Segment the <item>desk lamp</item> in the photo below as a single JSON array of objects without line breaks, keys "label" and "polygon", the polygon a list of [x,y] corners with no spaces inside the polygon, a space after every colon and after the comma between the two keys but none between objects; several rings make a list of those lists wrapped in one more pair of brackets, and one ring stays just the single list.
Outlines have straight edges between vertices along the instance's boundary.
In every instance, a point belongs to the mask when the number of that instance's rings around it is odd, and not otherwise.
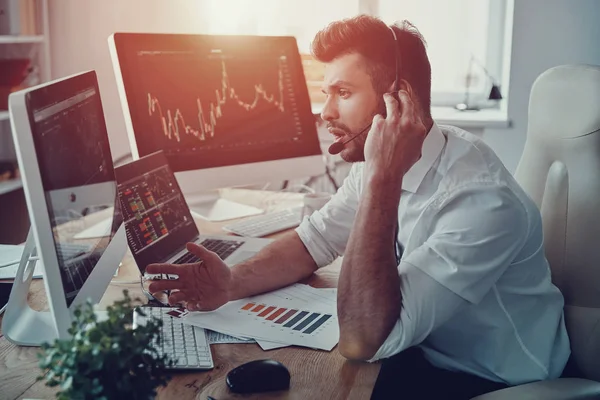
[{"label": "desk lamp", "polygon": [[486,68],[473,57],[475,56],[471,56],[469,64],[469,68],[467,76],[467,81],[465,93],[465,97],[464,102],[459,104],[455,105],[455,108],[460,111],[477,111],[481,109],[478,106],[469,104],[469,92],[472,75],[471,73],[473,64],[476,63],[485,73],[487,78],[492,82],[492,86],[490,92],[488,96],[488,100],[500,100],[503,98],[500,91],[499,85],[495,82],[494,78],[490,75]]}]

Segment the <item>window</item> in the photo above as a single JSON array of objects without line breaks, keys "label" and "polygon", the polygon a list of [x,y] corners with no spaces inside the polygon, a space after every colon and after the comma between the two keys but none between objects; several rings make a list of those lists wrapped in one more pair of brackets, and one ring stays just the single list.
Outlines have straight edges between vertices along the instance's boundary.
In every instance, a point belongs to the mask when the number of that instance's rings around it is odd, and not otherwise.
[{"label": "window", "polygon": [[[505,0],[378,0],[372,2],[377,4],[376,12],[382,20],[389,24],[401,19],[407,19],[417,27],[425,39],[432,69],[432,103],[436,105],[453,105],[463,100],[466,85],[469,80],[472,100],[482,99],[488,94],[492,83],[486,75],[482,65],[499,84],[501,75],[505,13]],[[468,67],[473,59],[470,76]]]},{"label": "window", "polygon": [[453,105],[463,101],[466,83],[469,82],[472,101],[483,100],[488,93],[492,83],[485,73],[484,67],[498,84],[502,76],[503,41],[505,25],[506,0],[285,0],[209,0],[201,4],[209,17],[209,33],[223,34],[295,35],[303,57],[309,90],[313,103],[323,102],[320,86],[324,67],[309,56],[310,43],[316,32],[326,26],[329,22],[363,13],[368,13],[379,17],[388,24],[404,19],[408,20],[416,26],[425,38],[432,69],[432,105]]}]

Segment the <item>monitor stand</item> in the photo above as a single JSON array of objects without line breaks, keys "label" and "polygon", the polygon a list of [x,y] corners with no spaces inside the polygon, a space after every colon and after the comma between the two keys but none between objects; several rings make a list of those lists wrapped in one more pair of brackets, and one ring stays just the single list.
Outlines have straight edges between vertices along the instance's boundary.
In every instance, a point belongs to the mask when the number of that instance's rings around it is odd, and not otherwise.
[{"label": "monitor stand", "polygon": [[[18,268],[15,276],[8,303],[2,321],[2,332],[9,342],[23,346],[38,346],[46,342],[51,343],[58,338],[58,331],[55,320],[52,315],[51,311],[37,311],[32,309],[27,301],[35,267],[37,262],[42,263],[42,260],[38,258],[34,235],[30,228]],[[105,311],[95,311],[98,315],[98,321],[108,318]],[[45,280],[45,271],[42,264],[43,271]]]},{"label": "monitor stand", "polygon": [[220,197],[218,191],[206,193],[196,193],[186,194],[185,198],[191,211],[193,216],[213,222],[217,222],[249,216],[263,214],[264,210]]},{"label": "monitor stand", "polygon": [[29,305],[27,299],[36,263],[42,261],[37,259],[37,252],[34,238],[31,229],[30,229],[17,272],[14,281],[9,300],[2,322],[2,331],[6,338],[11,342],[18,345],[29,346],[39,346],[44,342],[53,342],[58,336],[58,332],[53,318],[50,311],[35,311]]}]

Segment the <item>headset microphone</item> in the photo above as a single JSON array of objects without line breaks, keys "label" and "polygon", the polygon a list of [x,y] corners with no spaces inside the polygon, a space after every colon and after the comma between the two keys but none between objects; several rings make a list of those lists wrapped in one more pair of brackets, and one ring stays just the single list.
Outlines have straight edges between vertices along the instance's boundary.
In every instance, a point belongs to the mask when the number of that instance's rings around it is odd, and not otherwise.
[{"label": "headset microphone", "polygon": [[346,144],[358,137],[367,131],[371,126],[371,124],[368,124],[363,130],[358,133],[354,135],[349,139],[343,142],[335,142],[329,147],[328,151],[331,155],[335,155],[341,152]]}]

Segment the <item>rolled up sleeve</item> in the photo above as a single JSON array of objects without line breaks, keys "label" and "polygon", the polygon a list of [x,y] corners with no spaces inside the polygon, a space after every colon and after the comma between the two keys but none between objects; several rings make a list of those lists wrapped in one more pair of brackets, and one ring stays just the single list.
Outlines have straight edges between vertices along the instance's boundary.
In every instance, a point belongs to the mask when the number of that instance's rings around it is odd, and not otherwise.
[{"label": "rolled up sleeve", "polygon": [[295,230],[309,253],[319,267],[329,265],[338,257],[344,254],[354,220],[356,215],[359,198],[359,189],[362,164],[354,164],[351,169],[343,184],[334,196],[321,210],[315,211],[312,215],[305,217],[299,227]]},{"label": "rolled up sleeve", "polygon": [[400,316],[388,337],[370,361],[389,357],[421,342],[432,332],[469,304],[477,304],[489,291],[518,254],[528,233],[528,219],[525,209],[510,191],[500,187],[494,189],[478,187],[473,189],[464,189],[432,203],[432,217],[428,221],[427,239],[413,250],[405,254],[398,268],[401,283],[402,305]]},{"label": "rolled up sleeve", "polygon": [[440,284],[418,268],[406,262],[401,262],[399,269],[401,279],[402,307],[400,317],[394,326],[388,337],[369,362],[376,361],[383,358],[387,358],[399,353],[404,350],[420,343],[434,330],[441,325],[468,304],[465,300]]}]

